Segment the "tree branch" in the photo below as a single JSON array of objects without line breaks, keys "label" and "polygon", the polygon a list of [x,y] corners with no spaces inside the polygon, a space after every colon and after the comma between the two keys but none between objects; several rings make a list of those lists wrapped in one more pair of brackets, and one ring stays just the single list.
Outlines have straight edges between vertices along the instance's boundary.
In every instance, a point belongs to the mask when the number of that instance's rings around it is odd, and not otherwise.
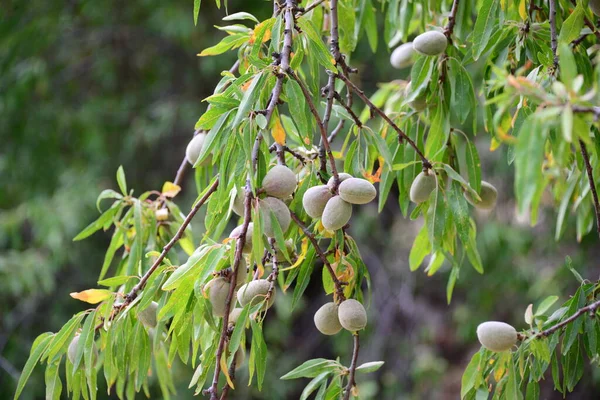
[{"label": "tree branch", "polygon": [[412,139],[389,118],[383,111],[370,101],[370,100],[359,87],[354,84],[348,77],[342,74],[338,74],[338,77],[344,81],[370,109],[384,119],[398,134],[403,139],[407,141],[420,157],[423,164],[423,168],[428,169],[432,168],[430,161],[425,156]]},{"label": "tree branch", "polygon": [[306,226],[298,217],[296,214],[290,211],[291,216],[294,221],[298,227],[300,227],[303,232],[312,244],[316,252],[326,268],[327,268],[330,275],[333,281],[335,287],[335,291],[337,298],[337,302],[339,303],[344,300],[345,300],[345,296],[343,292],[343,286],[347,284],[346,282],[343,282],[338,279],[332,267],[327,258],[321,249],[316,238],[315,237]]},{"label": "tree branch", "polygon": [[590,187],[592,194],[596,218],[597,231],[600,237],[600,203],[596,189],[593,174],[593,170],[590,162],[590,158],[585,144],[580,138],[579,142],[583,159],[585,164]]},{"label": "tree branch", "polygon": [[352,388],[356,385],[355,378],[355,373],[357,366],[357,362],[359,350],[359,335],[357,331],[353,335],[353,351],[351,363],[349,370],[348,383],[344,391],[344,395],[343,400],[349,400],[352,392]]},{"label": "tree branch", "polygon": [[[139,281],[124,298],[125,298],[123,303],[114,306],[109,320],[113,320],[118,314],[122,310],[128,306],[137,296],[139,291],[143,290],[149,278],[152,274],[160,265],[168,253],[172,248],[182,237],[187,227],[201,207],[216,190],[219,184],[219,179],[217,179],[202,198],[195,204],[172,239],[164,246],[162,251],[152,265]],[[104,323],[102,322],[95,327],[96,332],[102,327]]]},{"label": "tree branch", "polygon": [[218,385],[221,369],[220,361],[225,347],[225,342],[228,337],[227,331],[228,331],[229,314],[237,280],[238,269],[243,255],[242,251],[246,241],[246,236],[251,219],[251,213],[252,191],[250,181],[247,178],[245,190],[244,215],[244,220],[240,234],[236,241],[236,247],[229,289],[225,304],[225,313],[223,317],[221,333],[216,354],[215,368],[211,387],[204,392],[210,394],[210,400],[216,400],[219,398],[218,393]]},{"label": "tree branch", "polygon": [[443,32],[451,45],[452,43],[452,36],[456,21],[456,15],[458,11],[459,0],[454,0],[453,3],[448,19],[448,22]]},{"label": "tree branch", "polygon": [[600,300],[599,300],[584,307],[580,309],[574,314],[570,317],[563,321],[545,330],[540,332],[533,336],[535,338],[540,338],[547,337],[556,331],[567,325],[586,313],[590,312],[592,313],[600,307]]},{"label": "tree branch", "polygon": [[551,34],[551,45],[553,56],[553,69],[552,74],[556,75],[558,68],[557,43],[556,17],[556,0],[549,0],[549,18]]}]

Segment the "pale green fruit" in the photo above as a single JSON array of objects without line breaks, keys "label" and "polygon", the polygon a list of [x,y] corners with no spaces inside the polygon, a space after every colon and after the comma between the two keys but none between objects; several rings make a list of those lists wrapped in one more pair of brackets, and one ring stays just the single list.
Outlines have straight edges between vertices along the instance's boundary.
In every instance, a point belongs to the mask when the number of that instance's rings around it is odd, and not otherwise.
[{"label": "pale green fruit", "polygon": [[484,347],[494,352],[500,352],[509,350],[517,343],[517,331],[510,325],[503,322],[493,321],[488,321],[479,325],[477,329],[477,335],[480,342]]},{"label": "pale green fruit", "polygon": [[[81,334],[77,333],[72,340],[69,345],[67,352],[67,356],[72,365],[74,364],[76,359],[78,343],[80,339],[80,335]],[[93,346],[93,355],[92,359],[94,364],[98,357],[98,350],[94,341]],[[79,368],[82,368],[84,364],[84,356],[82,356],[79,366]]]},{"label": "pale green fruit", "polygon": [[352,205],[344,200],[339,196],[333,196],[327,203],[323,212],[321,221],[324,228],[331,230],[336,230],[341,228],[347,224],[351,217],[352,213]]},{"label": "pale green fruit", "polygon": [[330,302],[325,304],[321,307],[317,311],[314,316],[314,322],[317,329],[322,333],[326,335],[333,335],[337,333],[342,329],[342,325],[340,323],[338,315],[338,305],[333,302]]},{"label": "pale green fruit", "polygon": [[596,16],[600,16],[600,0],[590,0],[589,3],[588,3],[591,10]]},{"label": "pale green fruit", "polygon": [[[339,179],[340,183],[344,181],[345,180],[352,178],[352,175],[343,172],[338,174]],[[334,182],[334,178],[333,176],[328,180],[327,185],[331,191],[332,189],[333,191]]]},{"label": "pale green fruit", "polygon": [[407,67],[413,64],[415,57],[415,53],[412,42],[408,42],[399,46],[391,53],[390,60],[391,65],[395,68],[399,69]]},{"label": "pale green fruit", "polygon": [[232,211],[239,216],[243,217],[245,209],[244,204],[245,196],[244,189],[242,188],[238,188],[232,205]]},{"label": "pale green fruit", "polygon": [[[289,239],[285,241],[285,245],[288,256],[289,256],[292,260],[294,255],[295,251],[293,239]],[[286,259],[284,255],[282,250],[280,248],[276,248],[276,252],[277,262],[280,264],[286,262]]]},{"label": "pale green fruit", "polygon": [[238,288],[245,283],[248,275],[247,265],[246,261],[244,257],[242,257],[238,266],[238,269],[236,279],[236,288]]},{"label": "pale green fruit", "polygon": [[365,204],[370,202],[376,197],[377,193],[376,188],[368,180],[357,178],[351,178],[342,182],[339,187],[339,196],[345,201],[352,204]]},{"label": "pale green fruit", "polygon": [[[243,252],[247,253],[251,252],[252,248],[253,222],[250,222],[247,229],[245,244],[244,243]],[[238,239],[240,236],[242,232],[243,225],[239,225],[239,226],[233,229],[228,237]]]},{"label": "pale green fruit", "polygon": [[[415,111],[420,112],[418,111],[423,111],[427,106],[427,97],[426,93],[423,93],[420,95],[415,99],[411,101],[407,102],[407,105]],[[409,82],[406,87],[405,90],[405,94],[408,98],[411,94],[411,83]]]},{"label": "pale green fruit", "polygon": [[167,220],[169,216],[169,212],[168,208],[162,208],[155,211],[155,216],[157,221],[163,221]]},{"label": "pale green fruit", "polygon": [[481,187],[480,194],[481,202],[474,199],[470,192],[465,192],[465,197],[468,202],[477,208],[485,210],[490,210],[495,208],[497,197],[497,189],[492,185],[485,181],[481,181]]},{"label": "pale green fruit", "polygon": [[226,312],[226,300],[229,292],[230,286],[229,282],[224,278],[218,277],[213,279],[207,283],[204,289],[208,294],[209,301],[210,301],[212,306],[213,314],[218,317],[223,317]]},{"label": "pale green fruit", "polygon": [[[202,151],[207,144],[206,139],[207,135],[204,133],[199,133],[193,137],[186,148],[186,159],[191,165],[195,165]],[[210,157],[209,157],[200,165],[205,165],[210,164]]]},{"label": "pale green fruit", "polygon": [[411,186],[409,195],[411,201],[418,204],[428,200],[430,195],[432,191],[436,189],[436,179],[434,171],[429,171],[429,176],[422,172],[416,176]]},{"label": "pale green fruit", "polygon": [[304,209],[308,215],[312,218],[320,218],[327,203],[333,196],[328,186],[329,185],[320,185],[309,188],[305,193],[302,200]]},{"label": "pale green fruit", "polygon": [[415,51],[424,55],[429,56],[436,56],[442,54],[446,50],[448,43],[446,36],[442,33],[438,31],[430,31],[422,34],[416,37],[413,42],[413,47]]},{"label": "pale green fruit", "polygon": [[291,215],[289,209],[284,202],[277,198],[271,197],[267,197],[259,201],[259,209],[260,209],[264,233],[269,237],[275,237],[275,232],[271,222],[271,213],[273,213],[280,226],[282,232],[285,233],[289,227],[291,220]]},{"label": "pale green fruit", "polygon": [[367,323],[367,315],[364,306],[356,300],[352,299],[347,299],[340,304],[338,311],[339,321],[342,327],[347,330],[353,332],[364,329]]},{"label": "pale green fruit", "polygon": [[295,191],[297,184],[296,177],[293,171],[287,167],[282,165],[276,165],[268,171],[263,180],[262,187],[269,196],[276,197],[280,199],[283,199],[289,196]]},{"label": "pale green fruit", "polygon": [[235,308],[230,312],[229,317],[228,323],[232,325],[234,325],[236,324],[243,309],[238,307],[239,308]]},{"label": "pale green fruit", "polygon": [[[250,282],[242,286],[237,293],[237,297],[240,305],[244,306],[247,304],[251,303],[251,307],[258,304],[264,300],[269,290],[271,284],[268,280],[264,279],[258,279]],[[269,300],[267,305],[267,309],[270,308],[274,301],[276,291],[274,290]]]},{"label": "pale green fruit", "polygon": [[137,312],[137,318],[142,324],[148,328],[152,328],[156,327],[157,323],[157,311],[158,303],[153,301],[149,306],[142,310]]}]

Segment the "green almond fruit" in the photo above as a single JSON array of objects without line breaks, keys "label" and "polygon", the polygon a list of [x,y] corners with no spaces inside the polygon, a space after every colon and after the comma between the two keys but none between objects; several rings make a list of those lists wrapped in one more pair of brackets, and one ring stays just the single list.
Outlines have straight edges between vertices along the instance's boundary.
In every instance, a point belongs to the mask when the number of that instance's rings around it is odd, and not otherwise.
[{"label": "green almond fruit", "polygon": [[237,322],[243,310],[243,308],[241,308],[237,307],[232,310],[229,315],[228,324],[233,325],[235,325]]},{"label": "green almond fruit", "polygon": [[297,184],[296,176],[292,170],[285,166],[281,165],[276,165],[268,171],[263,180],[262,187],[265,191],[267,195],[281,199],[287,198],[289,196],[295,191]]},{"label": "green almond fruit", "polygon": [[442,54],[446,50],[448,43],[446,36],[442,33],[438,31],[430,31],[422,34],[416,37],[413,42],[413,46],[414,50],[421,54],[428,56],[436,56]]},{"label": "green almond fruit", "polygon": [[219,317],[223,317],[226,312],[226,302],[229,291],[230,285],[226,279],[222,277],[218,277],[213,279],[207,283],[204,290],[208,293],[208,298],[212,306],[213,315]]},{"label": "green almond fruit", "polygon": [[278,222],[282,232],[285,233],[289,227],[291,220],[291,215],[289,209],[285,203],[279,199],[274,197],[267,197],[259,201],[259,205],[263,226],[264,233],[269,237],[275,237],[275,232],[271,222],[271,213],[273,214]]},{"label": "green almond fruit", "polygon": [[347,299],[340,304],[338,310],[339,321],[342,327],[347,330],[353,332],[364,329],[367,324],[367,315],[364,306],[356,300],[352,299]]},{"label": "green almond fruit", "polygon": [[333,196],[327,203],[323,212],[321,220],[323,227],[329,230],[336,230],[341,228],[347,224],[352,215],[352,205],[344,200],[339,196]]},{"label": "green almond fruit", "polygon": [[485,181],[481,181],[481,189],[479,194],[482,201],[475,200],[470,192],[465,192],[465,197],[468,202],[477,208],[484,210],[491,210],[495,208],[498,194],[496,188],[492,185]]},{"label": "green almond fruit", "polygon": [[[207,135],[204,133],[196,134],[188,144],[186,148],[186,159],[192,166],[195,165],[200,155],[207,143],[206,140]],[[206,157],[208,158],[200,165],[206,165],[210,164],[210,157]]]},{"label": "green almond fruit", "polygon": [[322,333],[326,335],[335,335],[342,329],[342,325],[340,323],[338,315],[338,305],[333,302],[329,302],[320,307],[317,311],[314,316],[314,322],[317,329]]},{"label": "green almond fruit", "polygon": [[[81,334],[77,333],[72,340],[69,345],[67,352],[67,356],[72,365],[75,363],[77,353],[77,349]],[[98,350],[96,345],[94,341],[93,346],[93,363],[94,365],[98,357]],[[81,360],[78,368],[83,368],[85,361],[83,356]]]},{"label": "green almond fruit", "polygon": [[429,199],[431,192],[436,189],[436,179],[434,171],[429,171],[429,174],[427,175],[423,172],[419,173],[411,185],[409,196],[411,201],[415,203],[419,204]]},{"label": "green almond fruit", "polygon": [[501,352],[509,350],[516,344],[518,337],[517,332],[514,327],[503,322],[493,321],[489,321],[481,324],[477,327],[477,335],[480,342],[484,347],[494,352]]},{"label": "green almond fruit", "polygon": [[345,201],[352,204],[365,204],[370,202],[376,198],[377,191],[374,185],[365,179],[355,178],[350,178],[342,182],[339,187],[339,196]]},{"label": "green almond fruit", "polygon": [[[242,251],[245,253],[250,253],[252,249],[252,240],[253,228],[253,224],[254,223],[250,222],[247,229],[245,243]],[[239,225],[231,231],[229,237],[232,238],[238,239],[240,236],[242,232],[243,225]]]},{"label": "green almond fruit", "polygon": [[238,288],[245,283],[248,275],[247,263],[244,257],[241,257],[236,277],[236,288]]},{"label": "green almond fruit", "polygon": [[137,312],[137,318],[142,324],[148,328],[152,328],[156,327],[157,323],[157,313],[158,303],[153,301],[149,306],[142,310]]},{"label": "green almond fruit", "polygon": [[[338,173],[338,176],[340,183],[344,181],[345,180],[352,178],[352,175],[342,172],[343,173]],[[334,178],[333,176],[328,180],[327,185],[331,191],[332,189],[333,191],[334,183]]]},{"label": "green almond fruit", "polygon": [[232,211],[239,216],[242,217],[244,216],[245,206],[244,207],[245,196],[244,189],[242,188],[238,188],[234,199],[232,205]]},{"label": "green almond fruit", "polygon": [[390,60],[391,65],[396,69],[400,69],[405,68],[411,66],[414,62],[415,56],[416,54],[412,42],[408,42],[399,46],[391,53]]},{"label": "green almond fruit", "polygon": [[[240,288],[237,294],[238,301],[242,307],[250,303],[252,307],[260,303],[265,299],[271,285],[269,281],[265,279],[259,279],[247,283]],[[274,290],[266,306],[267,309],[271,307],[275,299],[275,295],[276,291]]]},{"label": "green almond fruit", "polygon": [[329,189],[328,185],[320,185],[309,188],[305,193],[302,200],[304,209],[309,216],[316,219],[321,217],[327,203],[333,196],[330,189]]}]

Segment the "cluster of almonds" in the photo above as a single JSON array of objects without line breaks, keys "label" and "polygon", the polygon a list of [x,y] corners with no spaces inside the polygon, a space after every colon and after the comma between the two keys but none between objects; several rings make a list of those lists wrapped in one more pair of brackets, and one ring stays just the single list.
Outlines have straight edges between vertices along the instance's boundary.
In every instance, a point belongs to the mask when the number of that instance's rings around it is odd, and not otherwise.
[{"label": "cluster of almonds", "polygon": [[[431,192],[436,189],[436,177],[434,171],[428,170],[418,174],[411,185],[409,196],[412,202],[419,204],[429,199]],[[478,209],[487,210],[491,210],[495,208],[497,197],[497,189],[492,185],[485,181],[481,181],[481,189],[479,194],[480,200],[475,199],[470,192],[466,191],[464,194],[466,200]]]},{"label": "cluster of almonds", "polygon": [[341,228],[347,224],[351,217],[352,213],[352,204],[365,204],[370,202],[376,197],[377,193],[376,189],[369,181],[362,179],[353,177],[345,172],[338,175],[340,182],[337,196],[334,192],[334,178],[332,177],[326,185],[315,186],[308,189],[303,196],[303,206],[307,214],[312,218],[316,219],[320,218],[324,228],[333,231]]},{"label": "cluster of almonds", "polygon": [[329,302],[320,307],[314,315],[314,322],[317,329],[322,333],[326,335],[335,335],[343,328],[351,332],[355,332],[364,329],[367,323],[367,315],[364,306],[358,301],[354,299],[347,299],[340,303],[339,305],[333,302]]}]

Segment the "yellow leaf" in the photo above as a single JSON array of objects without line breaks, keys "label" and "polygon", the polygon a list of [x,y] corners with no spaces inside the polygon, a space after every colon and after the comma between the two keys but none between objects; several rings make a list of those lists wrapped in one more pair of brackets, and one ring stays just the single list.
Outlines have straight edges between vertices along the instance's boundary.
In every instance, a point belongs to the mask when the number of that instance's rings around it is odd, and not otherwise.
[{"label": "yellow leaf", "polygon": [[96,304],[108,298],[113,295],[113,292],[103,289],[90,289],[80,292],[74,292],[70,293],[70,297],[92,304]]},{"label": "yellow leaf", "polygon": [[245,92],[249,87],[252,84],[253,78],[251,78],[241,86],[242,91]]},{"label": "yellow leaf", "polygon": [[235,389],[234,385],[229,375],[226,359],[225,354],[224,352],[221,358],[220,363],[221,369],[226,378],[227,382],[231,389]]},{"label": "yellow leaf", "polygon": [[273,128],[271,133],[273,138],[278,144],[283,145],[285,144],[286,134],[284,129],[281,123],[279,118],[275,118],[275,124]]},{"label": "yellow leaf", "polygon": [[281,269],[280,270],[280,271],[284,271],[293,269],[297,267],[302,263],[306,256],[308,249],[308,240],[309,239],[305,238],[302,240],[301,247],[301,252],[298,256],[295,263],[292,265],[288,267]]},{"label": "yellow leaf", "polygon": [[492,137],[490,147],[490,151],[492,152],[496,150],[500,145],[501,144],[496,138]]},{"label": "yellow leaf", "polygon": [[524,22],[528,17],[526,9],[526,0],[520,0],[519,8],[518,10],[521,17]]},{"label": "yellow leaf", "polygon": [[181,187],[169,181],[168,181],[163,184],[162,191],[162,195],[168,198],[172,198],[174,197],[181,191]]}]

